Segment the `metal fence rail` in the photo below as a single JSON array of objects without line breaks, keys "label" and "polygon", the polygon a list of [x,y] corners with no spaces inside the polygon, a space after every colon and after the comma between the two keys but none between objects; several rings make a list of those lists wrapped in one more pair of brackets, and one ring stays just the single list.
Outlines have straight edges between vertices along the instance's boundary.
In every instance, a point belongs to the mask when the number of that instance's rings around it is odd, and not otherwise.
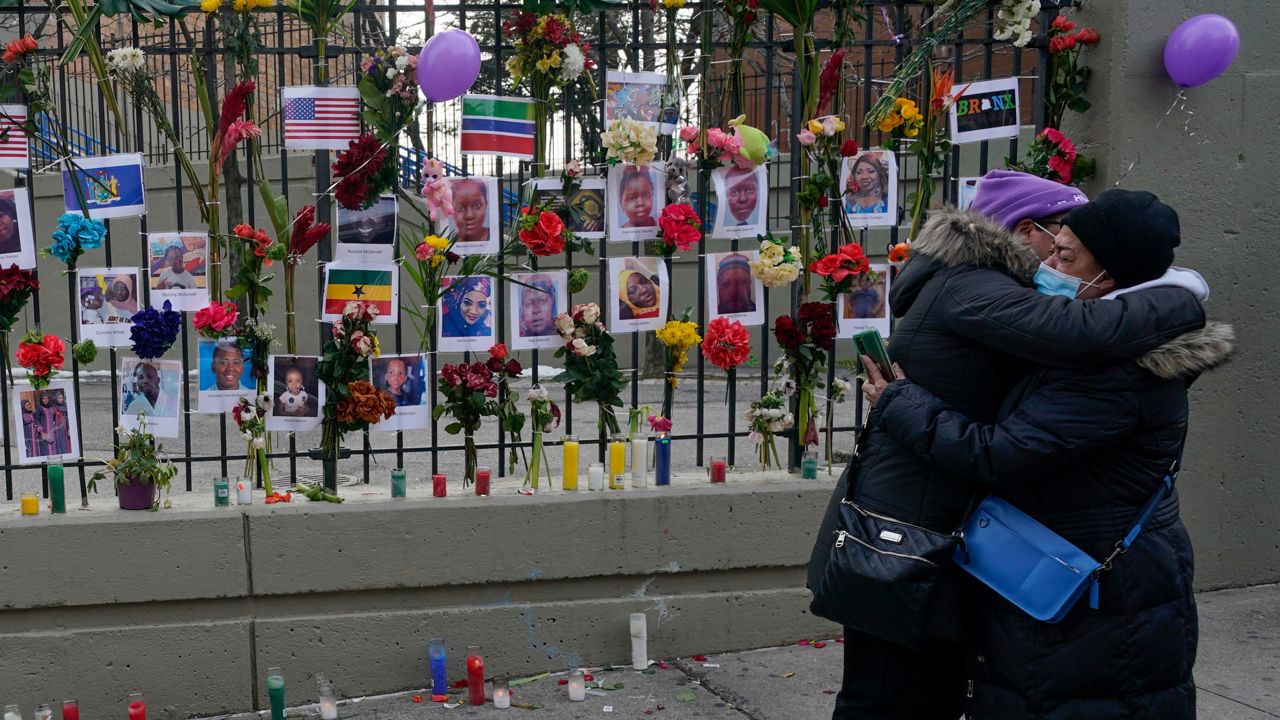
[{"label": "metal fence rail", "polygon": [[[330,65],[331,84],[351,84],[364,51],[399,43],[415,53],[427,35],[427,15],[434,11],[437,27],[462,26],[476,34],[487,61],[480,83],[490,92],[512,93],[502,67],[512,47],[500,37],[501,19],[518,10],[518,5],[495,2],[425,5],[393,1],[355,5]],[[173,124],[194,160],[208,155],[188,62],[191,56],[222,58],[226,52],[204,29],[204,18],[197,12],[184,20],[187,29],[141,27],[126,18],[103,24],[103,48],[133,45],[145,50]],[[55,85],[60,116],[77,153],[142,152],[151,166],[169,166],[180,185],[185,182],[164,139],[138,109],[123,103],[129,127],[113,127],[84,58],[57,70]],[[878,94],[877,86],[911,48],[893,35],[906,33],[932,10],[928,6],[891,0],[869,0],[855,39],[846,45],[849,82],[843,90],[843,109],[864,148],[885,142],[883,135],[859,121]],[[774,176],[796,183],[789,150],[799,123],[789,28],[763,15],[746,56],[746,103],[751,123],[778,140]],[[280,87],[311,82],[308,32],[278,8],[263,11],[257,119],[263,120],[263,162],[279,165],[281,190],[287,192],[291,183],[278,113]],[[601,60],[596,83],[603,87],[606,69],[662,71],[668,50],[661,37],[662,15],[634,1],[577,22]],[[712,32],[711,75],[702,75],[692,63],[682,120],[720,125],[743,109],[723,96],[727,36],[720,9],[715,4],[691,2],[681,11],[680,54],[699,59],[701,32]],[[423,157],[438,157],[459,173],[498,176],[508,206],[530,174],[526,163],[462,157],[457,153],[458,109],[455,101],[435,106],[421,116],[421,135],[403,142],[401,183],[414,188]],[[959,82],[1042,71],[1044,50],[1018,50],[992,39],[990,15],[946,48]],[[228,475],[228,465],[244,460],[243,444],[234,432],[229,440],[225,414],[219,421],[220,453],[195,454],[191,443],[193,343],[188,322],[180,339],[184,384],[182,452],[173,455],[188,491],[197,475]],[[584,159],[596,152],[604,105],[570,94],[550,127],[551,166],[557,169],[568,158]],[[434,425],[426,432],[396,435],[395,447],[378,447],[350,436],[347,442],[363,460],[365,483],[373,456],[393,453],[401,464],[406,456],[428,454],[434,471],[442,454],[462,450]],[[41,36],[42,53],[56,59],[70,35],[60,18],[43,5],[22,3],[0,9],[0,17],[19,32]],[[733,464],[736,444],[748,431],[731,410],[726,426],[708,427],[702,401],[692,417],[676,417],[677,439],[695,443],[698,464],[708,448],[723,448]],[[1017,140],[966,147],[979,175],[1018,151]],[[789,232],[797,210],[793,192],[773,192],[768,207],[769,224],[776,234]],[[696,302],[693,318],[705,326],[706,271],[700,259],[711,242],[730,250],[755,247],[750,241],[704,241],[698,246]],[[619,253],[645,255],[644,244],[600,242],[595,256],[565,257],[566,267],[589,267]],[[768,389],[767,369],[777,357],[768,325],[752,331],[760,371],[757,391]],[[639,403],[644,355],[641,341],[620,352],[620,361],[629,367],[629,402]],[[15,475],[36,471],[17,464],[11,449],[21,428],[5,420],[5,497],[13,499]],[[416,352],[419,341],[403,323],[383,331],[383,352]],[[307,456],[290,436],[286,447],[277,444],[271,456],[294,474]],[[579,427],[586,443],[594,442],[594,417],[584,423],[565,397],[566,434]],[[882,255],[885,241],[897,242],[899,230],[861,231],[870,255]],[[119,408],[120,352],[108,352],[114,427]],[[950,200],[962,153],[957,147],[942,174],[942,199]],[[707,398],[708,368],[700,354],[688,368],[700,398]],[[911,163],[901,163],[899,198],[918,181]],[[1025,79],[1024,108],[1038,107],[1039,81]],[[244,208],[244,221],[266,218],[251,191]],[[508,333],[501,283],[496,318],[499,341]],[[757,396],[749,381],[728,386],[731,408],[739,395]],[[73,360],[69,368],[78,409],[83,380]],[[198,218],[184,217],[179,202],[177,230],[199,230]],[[83,497],[85,477],[97,460],[65,463],[78,469]],[[701,173],[695,184],[700,199],[710,196],[708,175]],[[43,150],[33,156],[33,168],[44,168],[56,159]],[[41,316],[38,296],[27,311],[29,324],[39,326]],[[836,428],[847,433],[861,425],[861,403],[856,403],[854,422]],[[547,362],[550,351],[531,351],[535,383],[539,361]],[[819,22],[818,50],[830,50],[829,34]],[[112,266],[113,247],[128,240],[107,240],[104,264]],[[58,292],[58,278],[46,276],[43,292]],[[328,168],[330,153],[315,153],[316,168]],[[9,409],[9,385],[0,383],[0,404]],[[332,257],[332,238],[319,249],[321,261]],[[831,362],[850,357],[848,348],[837,348]],[[1023,123],[1036,123],[1041,115],[1028,110]],[[239,158],[244,176],[253,176],[241,151]],[[80,417],[80,431],[101,419]],[[214,84],[225,91],[220,62]],[[597,299],[604,307],[607,289],[602,282]],[[68,276],[66,288],[75,296],[74,277]],[[141,218],[143,256],[147,219]],[[436,374],[438,362],[433,354],[429,371]],[[18,182],[33,185],[29,171]],[[78,326],[73,302],[70,325]],[[226,228],[242,219],[223,219]],[[504,211],[504,226],[514,213]]]}]

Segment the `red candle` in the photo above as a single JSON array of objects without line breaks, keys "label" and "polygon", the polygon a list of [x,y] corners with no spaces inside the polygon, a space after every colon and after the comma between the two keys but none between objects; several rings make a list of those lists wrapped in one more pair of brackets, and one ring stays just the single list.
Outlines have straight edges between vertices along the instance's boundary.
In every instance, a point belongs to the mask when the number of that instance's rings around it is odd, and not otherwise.
[{"label": "red candle", "polygon": [[477,496],[488,496],[490,492],[491,470],[486,467],[482,467],[476,469],[475,486],[475,492]]},{"label": "red candle", "polygon": [[723,459],[713,458],[711,462],[710,471],[710,481],[713,483],[723,483],[726,481],[727,467],[727,462]]},{"label": "red candle", "polygon": [[129,720],[146,720],[146,707],[144,701],[135,701],[128,704],[128,714]]},{"label": "red candle", "polygon": [[63,703],[62,716],[62,720],[80,720],[80,714],[77,701],[70,700]]},{"label": "red candle", "polygon": [[483,658],[477,654],[469,654],[466,659],[466,664],[468,679],[469,703],[475,706],[483,705],[485,698],[484,686],[485,676]]},{"label": "red candle", "polygon": [[446,480],[446,476],[443,474],[432,474],[433,492],[433,497],[446,497],[447,493]]}]

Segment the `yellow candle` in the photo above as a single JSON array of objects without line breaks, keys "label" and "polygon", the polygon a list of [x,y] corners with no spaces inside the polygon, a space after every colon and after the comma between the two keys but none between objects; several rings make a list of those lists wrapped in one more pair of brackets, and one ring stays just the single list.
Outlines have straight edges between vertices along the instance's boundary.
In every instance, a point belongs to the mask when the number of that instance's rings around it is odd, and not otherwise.
[{"label": "yellow candle", "polygon": [[623,478],[626,472],[626,444],[625,437],[621,435],[616,435],[611,438],[609,445],[609,483],[610,489],[624,489]]},{"label": "yellow candle", "polygon": [[35,494],[23,494],[20,499],[21,507],[21,514],[33,516],[38,515],[39,511],[39,496]]},{"label": "yellow candle", "polygon": [[578,490],[579,454],[580,445],[575,436],[566,435],[563,442],[563,481],[562,488],[566,491],[574,491]]}]

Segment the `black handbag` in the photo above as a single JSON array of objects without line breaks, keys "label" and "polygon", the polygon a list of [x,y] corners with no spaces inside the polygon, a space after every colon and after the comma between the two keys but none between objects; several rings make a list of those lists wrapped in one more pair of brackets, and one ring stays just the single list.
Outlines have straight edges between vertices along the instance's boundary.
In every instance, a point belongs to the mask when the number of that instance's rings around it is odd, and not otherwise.
[{"label": "black handbag", "polygon": [[826,567],[814,588],[810,609],[812,613],[852,629],[913,649],[920,649],[924,643],[930,606],[942,568],[951,562],[959,541],[959,533],[941,533],[861,508],[846,496],[840,503],[835,535]]}]

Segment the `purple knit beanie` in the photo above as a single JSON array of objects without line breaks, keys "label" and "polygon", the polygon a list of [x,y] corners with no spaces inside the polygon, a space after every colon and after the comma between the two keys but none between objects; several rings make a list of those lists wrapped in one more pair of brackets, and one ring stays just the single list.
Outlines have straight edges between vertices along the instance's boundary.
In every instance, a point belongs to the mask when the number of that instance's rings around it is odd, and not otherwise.
[{"label": "purple knit beanie", "polygon": [[1078,189],[1026,173],[1006,170],[992,170],[980,179],[970,207],[974,211],[991,218],[1011,231],[1022,219],[1038,219],[1067,212],[1088,202],[1087,197]]}]

